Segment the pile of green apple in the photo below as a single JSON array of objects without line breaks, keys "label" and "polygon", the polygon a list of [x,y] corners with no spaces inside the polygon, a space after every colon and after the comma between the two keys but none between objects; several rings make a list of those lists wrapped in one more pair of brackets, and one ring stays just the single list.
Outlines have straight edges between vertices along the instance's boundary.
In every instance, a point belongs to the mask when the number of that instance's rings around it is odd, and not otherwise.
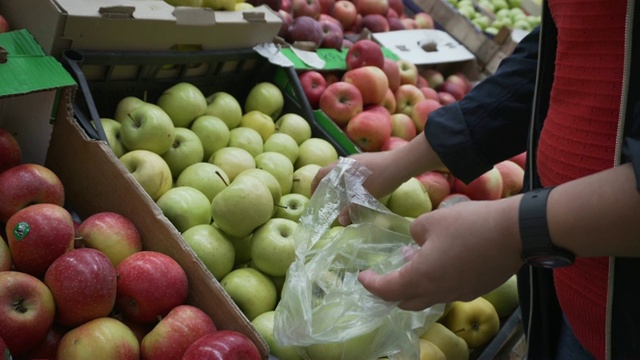
[{"label": "pile of green apple", "polygon": [[473,0],[446,0],[457,9],[459,13],[468,19],[478,28],[482,31],[488,34],[493,35],[497,34],[502,27],[529,31],[540,24],[540,16],[528,14],[520,7],[521,0],[478,0],[476,5]]}]

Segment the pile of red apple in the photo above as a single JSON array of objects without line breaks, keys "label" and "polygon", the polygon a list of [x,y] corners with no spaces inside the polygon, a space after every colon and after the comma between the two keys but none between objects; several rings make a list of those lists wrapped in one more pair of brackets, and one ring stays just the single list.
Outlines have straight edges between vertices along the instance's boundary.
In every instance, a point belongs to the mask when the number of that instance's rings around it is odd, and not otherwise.
[{"label": "pile of red apple", "polygon": [[11,133],[0,128],[0,223],[4,230],[0,247],[0,302],[4,304],[0,311],[0,353],[19,359],[45,358],[54,359],[92,358],[96,354],[115,359],[145,359],[163,357],[189,359],[215,358],[225,359],[232,355],[243,354],[252,359],[261,359],[258,348],[244,335],[234,331],[217,329],[210,317],[197,307],[185,303],[189,286],[186,273],[177,262],[165,254],[143,249],[143,241],[135,225],[124,216],[111,212],[99,212],[82,220],[76,220],[65,207],[65,191],[62,183],[55,173],[46,167],[35,163],[21,163],[21,148]]},{"label": "pile of red apple", "polygon": [[11,29],[8,22],[5,17],[1,14],[0,15],[0,33],[11,31]]}]

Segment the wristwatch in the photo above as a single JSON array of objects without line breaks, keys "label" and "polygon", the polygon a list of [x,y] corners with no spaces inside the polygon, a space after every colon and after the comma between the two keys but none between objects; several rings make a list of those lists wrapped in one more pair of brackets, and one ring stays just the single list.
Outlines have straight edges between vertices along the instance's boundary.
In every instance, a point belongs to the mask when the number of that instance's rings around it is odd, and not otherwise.
[{"label": "wristwatch", "polygon": [[548,228],[547,217],[547,203],[548,195],[554,187],[547,187],[534,190],[525,193],[520,203],[519,210],[519,225],[522,244],[522,258],[526,264],[533,266],[549,268],[554,268],[572,265],[576,256],[570,250],[553,245]]}]

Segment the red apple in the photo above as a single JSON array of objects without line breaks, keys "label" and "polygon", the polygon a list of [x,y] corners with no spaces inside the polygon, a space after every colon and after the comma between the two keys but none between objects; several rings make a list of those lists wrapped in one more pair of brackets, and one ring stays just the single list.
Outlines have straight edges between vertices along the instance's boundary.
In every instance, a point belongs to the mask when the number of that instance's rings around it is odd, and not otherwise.
[{"label": "red apple", "polygon": [[279,31],[277,35],[282,38],[284,39],[288,39],[288,32],[289,28],[293,22],[293,17],[291,13],[282,9],[275,13],[282,20],[282,24]]},{"label": "red apple", "polygon": [[316,44],[316,46],[320,46],[324,34],[320,25],[316,19],[308,16],[294,16],[293,22],[292,22],[287,31],[287,41],[292,44],[298,41],[307,41]]},{"label": "red apple", "polygon": [[363,110],[363,103],[362,96],[359,89],[355,85],[342,81],[338,81],[327,86],[326,90],[321,96],[319,102],[319,108],[340,127],[345,126],[352,117]]},{"label": "red apple", "polygon": [[395,96],[392,90],[387,88],[387,92],[383,101],[381,104],[390,114],[394,112],[395,112],[396,106],[396,101]]},{"label": "red apple", "polygon": [[456,73],[449,75],[445,78],[445,81],[449,81],[455,83],[456,83],[463,89],[465,94],[472,90],[473,85],[469,79],[464,73],[460,72],[456,72]]},{"label": "red apple", "polygon": [[262,358],[256,345],[245,335],[239,332],[232,330],[220,330],[203,336],[194,342],[185,352],[181,360],[261,360]]},{"label": "red apple", "polygon": [[22,355],[22,358],[27,359],[55,359],[56,354],[59,343],[61,339],[68,330],[64,327],[57,325],[54,321],[54,323],[43,340],[39,343],[33,347],[26,353]]},{"label": "red apple", "polygon": [[344,37],[342,27],[340,23],[336,21],[323,20],[319,20],[319,24],[323,32],[323,37],[320,46],[322,48],[332,48],[337,50],[341,50],[343,45],[342,46]]},{"label": "red apple", "polygon": [[362,39],[355,42],[347,52],[345,59],[347,70],[350,70],[366,66],[374,66],[380,69],[384,68],[384,56],[380,45],[375,41],[367,39]]},{"label": "red apple", "polygon": [[429,197],[434,208],[437,208],[442,201],[445,197],[451,194],[451,187],[449,182],[446,176],[442,172],[436,171],[429,171],[416,176],[416,177],[422,184],[429,195]]},{"label": "red apple", "polygon": [[468,196],[460,193],[450,193],[452,194],[446,196],[440,203],[437,208],[437,209],[449,207],[459,203],[468,201],[472,201]]},{"label": "red apple", "polygon": [[405,25],[402,20],[401,18],[388,18],[389,28],[390,31],[406,30]]},{"label": "red apple", "polygon": [[410,61],[403,59],[399,59],[397,62],[399,66],[400,72],[400,80],[401,84],[409,84],[417,86],[418,76],[418,70],[417,66]]},{"label": "red apple", "polygon": [[414,30],[419,28],[417,23],[416,23],[415,19],[409,17],[405,17],[400,19],[406,30]]},{"label": "red apple", "polygon": [[[0,173],[1,173],[8,169],[16,166],[21,164],[22,159],[22,155],[20,146],[16,138],[7,130],[3,128],[0,128]],[[0,29],[0,33],[2,32]]]},{"label": "red apple", "polygon": [[394,10],[398,16],[405,14],[405,9],[404,2],[401,0],[388,0],[389,8]]},{"label": "red apple", "polygon": [[5,227],[10,251],[15,270],[27,273],[41,279],[45,274],[49,266],[60,256],[69,251],[73,250],[75,232],[72,217],[66,209],[58,205],[45,203],[31,205],[24,208],[15,213],[7,222]]},{"label": "red apple", "polygon": [[9,32],[11,29],[6,18],[1,15],[0,16],[0,33]]},{"label": "red apple", "polygon": [[319,105],[319,101],[321,96],[325,91],[327,86],[326,81],[324,77],[320,72],[313,70],[308,70],[300,73],[299,78],[300,83],[303,91],[312,109],[317,109]]},{"label": "red apple", "polygon": [[399,87],[401,83],[400,67],[397,61],[393,60],[389,58],[384,58],[384,63],[382,68],[386,75],[388,80],[388,86],[391,91],[395,91]]},{"label": "red apple", "polygon": [[347,136],[358,146],[364,151],[379,151],[384,143],[391,135],[391,124],[390,117],[375,111],[363,111],[352,118],[347,125],[346,130]]},{"label": "red apple", "polygon": [[415,14],[414,18],[420,29],[435,29],[435,23],[432,16],[429,13],[422,11]]},{"label": "red apple", "polygon": [[265,5],[272,9],[274,12],[278,12],[281,8],[282,4],[282,0],[246,0],[246,2],[254,6],[255,7],[256,6]]},{"label": "red apple", "polygon": [[425,98],[435,100],[439,102],[440,102],[440,98],[437,91],[436,90],[432,88],[427,86],[428,87],[420,87],[418,88],[422,91]]},{"label": "red apple", "polygon": [[282,10],[286,12],[291,14],[292,12],[292,0],[282,0],[281,2],[281,6],[280,10]]},{"label": "red apple", "polygon": [[391,136],[381,145],[380,151],[385,151],[392,150],[396,148],[407,144],[409,142],[403,138]]},{"label": "red apple", "polygon": [[435,89],[441,84],[444,82],[444,77],[441,71],[438,70],[433,68],[426,68],[421,71],[421,75],[428,81],[430,87],[434,89]]},{"label": "red apple", "polygon": [[439,101],[434,100],[430,99],[423,99],[414,105],[412,111],[410,115],[416,127],[417,132],[419,133],[423,131],[427,120],[430,113],[438,108],[442,107]]},{"label": "red apple", "polygon": [[150,323],[157,320],[158,316],[165,316],[173,308],[184,303],[188,293],[188,280],[185,272],[179,264],[169,256],[159,252],[146,250],[135,253],[124,259],[116,269],[117,277],[117,288],[116,305],[129,319],[141,323]]},{"label": "red apple", "polygon": [[17,211],[29,205],[37,203],[50,203],[62,206],[65,198],[64,189],[62,182],[54,172],[47,168],[41,165],[33,163],[16,165],[0,174],[0,213],[0,223],[6,223],[9,218]]},{"label": "red apple", "polygon": [[157,324],[143,339],[140,345],[141,359],[181,359],[188,347],[201,337],[217,330],[215,324],[208,315],[198,308],[191,305],[183,304],[175,307],[164,317]]},{"label": "red apple", "polygon": [[0,335],[14,356],[20,356],[44,340],[53,324],[55,315],[55,304],[50,291],[42,281],[26,273],[13,271],[0,272],[0,304],[4,304],[0,308]]},{"label": "red apple", "polygon": [[394,9],[391,8],[390,7],[385,16],[387,19],[387,20],[395,18],[399,19],[399,15],[398,14]]},{"label": "red apple", "polygon": [[455,192],[461,193],[473,200],[496,200],[502,197],[503,184],[501,175],[498,169],[495,166],[475,179],[468,184],[466,184],[459,179],[455,179],[453,190]]},{"label": "red apple", "polygon": [[514,156],[509,159],[517,164],[523,169],[527,168],[526,167],[526,159],[527,153],[526,151]]},{"label": "red apple", "polygon": [[[324,72],[323,72],[327,86],[331,84],[336,82],[341,81],[342,73],[343,72],[337,71],[326,71]],[[345,39],[344,38],[343,42],[347,40]]]},{"label": "red apple", "polygon": [[368,29],[372,33],[379,33],[386,32],[390,31],[389,23],[386,17],[382,15],[378,14],[369,14],[363,16],[361,25],[363,29]]},{"label": "red apple", "polygon": [[391,135],[394,137],[399,137],[409,141],[413,139],[417,135],[417,131],[414,123],[410,116],[403,113],[396,113],[392,114],[391,113],[392,131]]},{"label": "red apple", "polygon": [[343,81],[355,85],[361,93],[364,105],[373,104],[380,104],[384,100],[388,87],[389,89],[387,77],[381,67],[373,66],[363,66],[346,71],[342,78]]},{"label": "red apple", "polygon": [[8,347],[2,338],[0,336],[0,356],[4,356],[5,359],[13,359],[13,358]]},{"label": "red apple", "polygon": [[301,16],[307,16],[312,18],[317,19],[320,14],[320,0],[292,0],[292,14],[294,19]]},{"label": "red apple", "polygon": [[464,96],[466,93],[464,87],[458,83],[447,80],[446,80],[435,89],[438,91],[442,91],[450,93],[456,100],[461,100]]},{"label": "red apple", "polygon": [[503,186],[502,197],[506,197],[514,195],[520,193],[523,187],[524,177],[524,169],[514,162],[509,160],[505,160],[498,163],[495,166],[501,174]]},{"label": "red apple", "polygon": [[68,327],[75,327],[91,320],[104,316],[108,316],[114,307],[116,295],[116,274],[115,269],[108,257],[99,250],[88,248],[83,248],[70,251],[58,257],[49,267],[45,274],[44,281],[51,291],[56,304],[56,323]]},{"label": "red apple", "polygon": [[410,116],[413,110],[413,107],[419,102],[425,99],[424,95],[420,89],[417,86],[409,84],[403,84],[398,87],[394,93],[396,100],[396,113],[403,113]]},{"label": "red apple", "polygon": [[366,15],[375,14],[383,16],[386,16],[389,6],[388,0],[358,0],[356,4],[357,9],[360,14],[364,17],[366,17]]},{"label": "red apple", "polygon": [[344,30],[350,29],[355,23],[357,18],[357,10],[355,6],[351,1],[345,0],[336,1],[331,15],[341,23]]},{"label": "red apple", "polygon": [[417,81],[416,86],[418,86],[420,88],[427,87],[429,86],[427,81],[423,76],[418,73],[417,77]]},{"label": "red apple", "polygon": [[443,91],[437,91],[438,96],[439,98],[439,102],[443,105],[445,105],[453,103],[457,101],[453,95],[447,92]]},{"label": "red apple", "polygon": [[336,0],[321,0],[319,1],[320,5],[320,13],[323,14],[331,15],[334,7],[335,5]]},{"label": "red apple", "polygon": [[132,331],[139,343],[141,343],[145,336],[155,327],[155,323],[142,324],[131,320],[124,316],[124,313],[118,312],[112,315],[113,318],[121,322],[125,325]]}]

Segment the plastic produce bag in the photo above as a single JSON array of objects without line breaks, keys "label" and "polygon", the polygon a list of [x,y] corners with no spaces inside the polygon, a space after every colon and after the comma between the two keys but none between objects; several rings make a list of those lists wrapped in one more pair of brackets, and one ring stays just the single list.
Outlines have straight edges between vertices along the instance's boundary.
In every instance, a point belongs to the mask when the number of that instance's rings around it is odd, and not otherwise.
[{"label": "plastic produce bag", "polygon": [[[370,171],[351,158],[341,158],[336,166],[320,183],[301,216],[294,238],[296,245],[296,259],[287,272],[280,302],[275,311],[274,335],[278,343],[287,346],[296,346],[303,358],[310,360],[370,360],[385,356],[391,359],[419,359],[418,336],[442,315],[444,303],[421,311],[405,311],[397,307],[397,303],[387,302],[372,294],[357,280],[358,272],[369,268],[379,273],[387,273],[405,264],[405,251],[418,248],[409,234],[410,220],[391,212],[365,189],[363,184]],[[352,223],[345,227],[338,226],[336,220],[340,212],[347,207]]]}]

